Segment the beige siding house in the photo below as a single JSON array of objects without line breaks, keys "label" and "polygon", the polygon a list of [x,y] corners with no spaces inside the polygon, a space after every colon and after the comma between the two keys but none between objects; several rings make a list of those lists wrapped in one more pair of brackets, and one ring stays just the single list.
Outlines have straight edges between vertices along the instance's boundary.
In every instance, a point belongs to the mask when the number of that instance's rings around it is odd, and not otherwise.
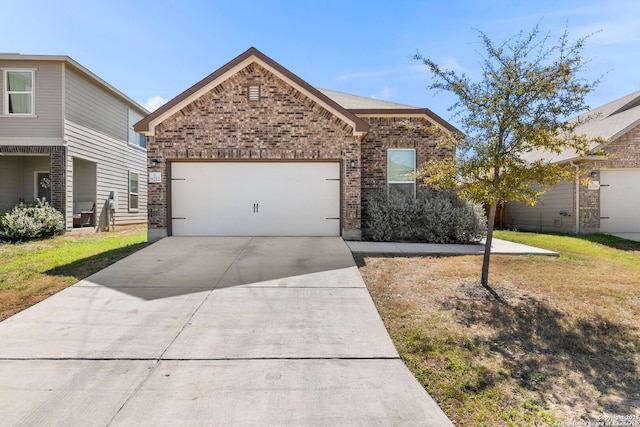
[{"label": "beige siding house", "polygon": [[[147,222],[147,184],[146,139],[133,131],[133,124],[149,113],[144,108],[67,56],[53,56],[0,54],[0,182],[0,211],[43,197],[64,215],[67,230],[79,226],[91,226],[101,230],[107,228],[107,220],[116,225]],[[78,222],[79,210],[90,211],[92,206],[93,214],[84,216]],[[111,197],[114,210],[107,209]]]},{"label": "beige siding house", "polygon": [[592,119],[579,127],[578,132],[591,138],[602,137],[606,142],[592,147],[592,151],[604,151],[605,157],[578,158],[575,154],[567,151],[559,154],[539,153],[530,153],[530,160],[543,158],[555,163],[568,164],[581,173],[579,178],[569,182],[563,182],[546,192],[540,202],[533,207],[514,203],[508,204],[506,208],[506,226],[525,230],[579,233],[640,233],[640,167],[640,90],[595,109],[587,113]]}]

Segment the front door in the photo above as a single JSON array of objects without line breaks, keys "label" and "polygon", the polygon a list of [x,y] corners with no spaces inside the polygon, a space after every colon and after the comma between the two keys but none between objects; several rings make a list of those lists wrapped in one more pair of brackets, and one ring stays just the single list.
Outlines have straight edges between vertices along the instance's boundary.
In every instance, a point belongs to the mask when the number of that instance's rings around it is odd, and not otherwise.
[{"label": "front door", "polygon": [[45,199],[49,204],[51,201],[51,181],[49,172],[35,172],[35,198],[40,199]]}]

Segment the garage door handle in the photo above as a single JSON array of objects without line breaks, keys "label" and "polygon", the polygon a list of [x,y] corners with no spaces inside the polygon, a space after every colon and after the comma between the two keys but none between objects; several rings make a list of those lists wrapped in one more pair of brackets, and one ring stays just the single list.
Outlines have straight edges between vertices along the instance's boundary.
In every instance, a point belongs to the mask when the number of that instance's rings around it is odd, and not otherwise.
[{"label": "garage door handle", "polygon": [[253,206],[253,211],[254,213],[258,213],[259,211],[259,205],[258,203],[254,203]]}]

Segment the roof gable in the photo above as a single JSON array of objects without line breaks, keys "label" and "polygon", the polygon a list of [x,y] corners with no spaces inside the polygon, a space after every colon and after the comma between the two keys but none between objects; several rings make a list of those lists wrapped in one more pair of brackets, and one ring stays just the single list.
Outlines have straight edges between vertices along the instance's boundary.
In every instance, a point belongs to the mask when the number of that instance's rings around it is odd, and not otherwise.
[{"label": "roof gable", "polygon": [[628,103],[623,106],[618,110],[613,113],[612,115],[618,114],[640,106],[640,95],[639,95],[633,99]]},{"label": "roof gable", "polygon": [[354,135],[361,137],[365,135],[369,128],[367,123],[341,106],[330,98],[253,47],[242,54],[171,100],[136,124],[134,128],[137,132],[150,136],[155,135],[155,127],[176,113],[204,95],[220,84],[251,64],[257,63],[297,90],[316,102],[344,122],[352,126]]},{"label": "roof gable", "polygon": [[10,54],[0,54],[0,61],[35,62],[49,62],[60,63],[73,68],[78,71],[84,76],[112,95],[135,109],[142,114],[150,113],[141,105],[123,93],[83,66],[68,56],[64,55],[26,55],[15,53]]},{"label": "roof gable", "polygon": [[340,92],[323,89],[318,89],[323,93],[335,101],[343,107],[358,117],[388,117],[409,118],[416,117],[423,118],[434,125],[439,126],[447,132],[456,133],[463,133],[445,120],[427,108],[416,107],[373,98],[369,98]]},{"label": "roof gable", "polygon": [[[584,134],[590,139],[600,138],[607,141],[602,144],[593,144],[589,147],[590,151],[599,151],[626,133],[640,125],[640,90],[633,93],[598,107],[580,116],[570,119],[573,122],[589,117],[590,119],[576,128],[575,133],[580,135]],[[570,150],[566,150],[558,154],[546,151],[534,150],[523,157],[530,161],[544,159],[556,163],[563,163],[579,159],[576,153]]]},{"label": "roof gable", "polygon": [[[592,110],[584,115],[592,118],[576,129],[576,133],[583,133],[592,138],[599,137],[612,141],[636,126],[640,123],[640,90],[631,94],[608,103]],[[570,120],[574,121],[581,119],[578,117]]]}]

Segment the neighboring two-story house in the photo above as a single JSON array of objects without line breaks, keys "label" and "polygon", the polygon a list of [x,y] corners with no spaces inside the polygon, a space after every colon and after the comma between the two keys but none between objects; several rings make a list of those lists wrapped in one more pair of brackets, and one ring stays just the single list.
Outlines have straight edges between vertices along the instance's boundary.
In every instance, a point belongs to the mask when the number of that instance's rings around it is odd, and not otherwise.
[{"label": "neighboring two-story house", "polygon": [[[133,131],[133,125],[149,113],[144,108],[67,56],[55,56],[0,54],[0,189],[0,211],[8,209],[22,202],[27,204],[37,198],[44,198],[64,216],[67,230],[74,226],[74,209],[90,210],[93,205],[93,214],[84,217],[81,223],[75,222],[76,226],[87,225],[102,229],[107,227],[108,214],[113,214],[111,223],[117,225],[147,222],[147,165],[146,138]],[[108,209],[110,197],[115,200],[114,210]]]}]

